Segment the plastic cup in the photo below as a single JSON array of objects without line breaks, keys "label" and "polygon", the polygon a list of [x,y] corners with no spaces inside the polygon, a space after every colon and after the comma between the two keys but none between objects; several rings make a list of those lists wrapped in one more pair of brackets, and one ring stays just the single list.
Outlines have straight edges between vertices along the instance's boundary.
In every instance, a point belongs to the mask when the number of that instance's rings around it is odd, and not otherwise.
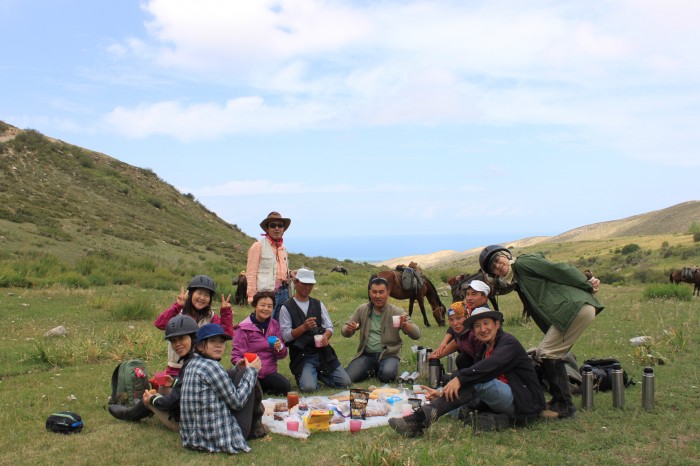
[{"label": "plastic cup", "polygon": [[277,336],[270,336],[267,338],[268,344],[272,347],[274,347],[278,339]]},{"label": "plastic cup", "polygon": [[353,419],[351,420],[350,421],[350,432],[352,433],[356,433],[360,431],[362,426],[362,421]]},{"label": "plastic cup", "polygon": [[323,335],[314,335],[315,347],[319,348],[322,345]]},{"label": "plastic cup", "polygon": [[163,371],[159,372],[154,373],[154,378],[155,382],[160,386],[162,386],[168,381],[167,374]]},{"label": "plastic cup", "polygon": [[299,429],[299,421],[294,419],[287,419],[287,423],[286,421],[288,431],[298,431]]},{"label": "plastic cup", "polygon": [[401,317],[403,316],[398,315],[394,315],[393,318],[393,327],[395,328],[399,328],[401,323]]},{"label": "plastic cup", "polygon": [[250,363],[252,363],[258,357],[256,353],[244,353],[244,356],[246,360]]}]

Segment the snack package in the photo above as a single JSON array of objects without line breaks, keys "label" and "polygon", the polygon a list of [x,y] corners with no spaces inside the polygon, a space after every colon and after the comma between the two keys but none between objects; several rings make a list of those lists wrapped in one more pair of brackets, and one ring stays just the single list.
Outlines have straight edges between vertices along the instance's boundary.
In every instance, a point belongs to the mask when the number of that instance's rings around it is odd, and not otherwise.
[{"label": "snack package", "polygon": [[352,419],[366,419],[366,409],[370,394],[368,390],[360,389],[354,389],[350,388],[350,410]]},{"label": "snack package", "polygon": [[308,430],[315,431],[328,431],[330,428],[330,421],[334,414],[334,411],[328,410],[311,410],[308,415],[303,418],[306,426]]}]

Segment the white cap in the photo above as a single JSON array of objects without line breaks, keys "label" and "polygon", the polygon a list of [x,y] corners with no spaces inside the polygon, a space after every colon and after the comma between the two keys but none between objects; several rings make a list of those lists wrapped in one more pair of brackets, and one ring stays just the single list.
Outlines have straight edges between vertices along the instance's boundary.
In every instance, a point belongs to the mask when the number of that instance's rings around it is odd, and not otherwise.
[{"label": "white cap", "polygon": [[314,274],[314,271],[303,268],[297,269],[296,278],[299,282],[306,284],[315,284],[316,282]]},{"label": "white cap", "polygon": [[472,280],[465,289],[471,288],[477,292],[481,292],[488,296],[489,295],[491,290],[489,286],[485,282],[478,280]]}]

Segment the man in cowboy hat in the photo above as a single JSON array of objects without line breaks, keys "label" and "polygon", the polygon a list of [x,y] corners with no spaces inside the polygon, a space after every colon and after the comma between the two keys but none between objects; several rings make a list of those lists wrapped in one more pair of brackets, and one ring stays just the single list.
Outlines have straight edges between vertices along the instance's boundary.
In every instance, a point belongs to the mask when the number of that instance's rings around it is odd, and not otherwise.
[{"label": "man in cowboy hat", "polygon": [[473,310],[470,317],[465,321],[465,326],[471,329],[480,344],[477,349],[475,363],[471,366],[457,371],[454,378],[447,383],[441,393],[435,390],[429,390],[427,397],[431,400],[429,404],[425,404],[408,416],[390,419],[389,424],[394,430],[403,435],[412,437],[420,434],[441,416],[450,411],[464,405],[472,406],[477,400],[487,406],[492,413],[487,415],[494,428],[503,427],[515,422],[520,424],[537,418],[545,407],[544,395],[532,362],[525,350],[516,338],[502,329],[503,314],[485,307],[480,307]]},{"label": "man in cowboy hat", "polygon": [[272,291],[276,293],[275,301],[276,305],[272,317],[278,320],[280,306],[289,298],[288,286],[289,274],[289,265],[287,251],[283,244],[283,236],[292,221],[288,218],[282,217],[280,213],[273,211],[261,222],[260,226],[264,232],[263,237],[254,243],[248,251],[246,272],[247,288],[247,302],[252,302],[253,296],[259,291]]}]

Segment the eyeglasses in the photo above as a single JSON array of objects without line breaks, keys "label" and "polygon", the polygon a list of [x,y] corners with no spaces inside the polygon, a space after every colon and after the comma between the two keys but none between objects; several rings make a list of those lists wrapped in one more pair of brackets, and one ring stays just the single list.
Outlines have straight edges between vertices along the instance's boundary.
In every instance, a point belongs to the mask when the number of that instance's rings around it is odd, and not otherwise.
[{"label": "eyeglasses", "polygon": [[268,226],[268,228],[274,229],[277,228],[284,228],[284,223],[269,223]]}]

